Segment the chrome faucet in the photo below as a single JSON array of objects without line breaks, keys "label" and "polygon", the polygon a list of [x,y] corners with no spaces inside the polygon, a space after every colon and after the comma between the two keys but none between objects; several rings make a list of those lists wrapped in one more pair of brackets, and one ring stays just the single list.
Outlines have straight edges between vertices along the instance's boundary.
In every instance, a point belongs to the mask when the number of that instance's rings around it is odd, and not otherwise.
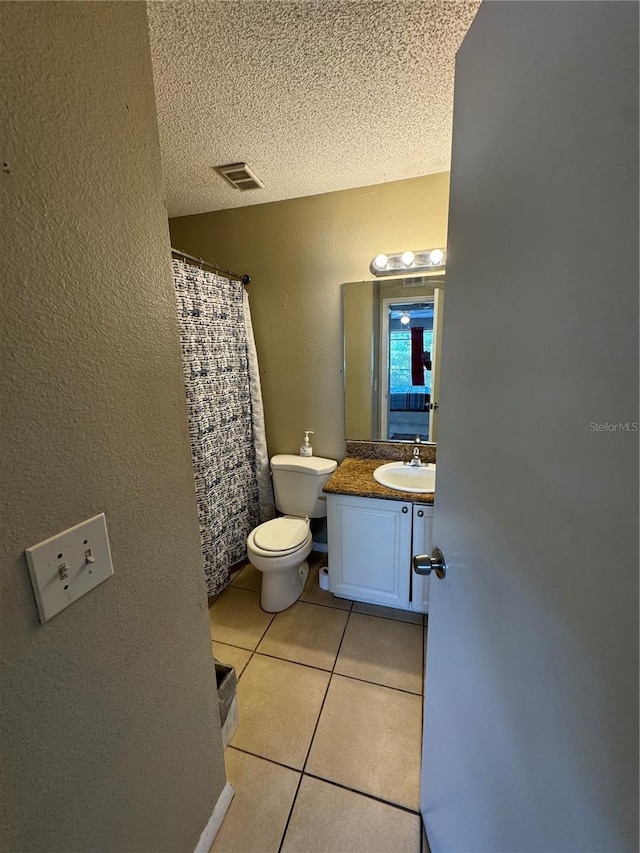
[{"label": "chrome faucet", "polygon": [[424,464],[421,459],[420,455],[421,449],[421,437],[418,433],[415,437],[414,444],[412,451],[412,457],[410,461],[404,464],[414,467],[420,467]]}]

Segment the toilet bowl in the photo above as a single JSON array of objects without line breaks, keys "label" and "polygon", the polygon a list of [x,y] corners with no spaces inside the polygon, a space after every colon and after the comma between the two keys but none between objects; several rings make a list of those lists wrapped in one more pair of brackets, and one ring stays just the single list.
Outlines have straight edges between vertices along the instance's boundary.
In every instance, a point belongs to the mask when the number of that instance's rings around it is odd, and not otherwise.
[{"label": "toilet bowl", "polygon": [[279,612],[289,607],[298,599],[304,588],[309,572],[309,567],[306,559],[312,549],[312,537],[308,518],[303,519],[293,516],[284,516],[263,523],[253,530],[247,540],[247,551],[249,560],[262,574],[261,597],[261,608],[268,612]]},{"label": "toilet bowl", "polygon": [[261,606],[267,612],[275,613],[290,607],[302,594],[309,572],[307,558],[313,546],[309,520],[327,516],[326,498],[321,491],[337,467],[337,461],[318,457],[299,457],[288,454],[279,454],[270,458],[276,509],[283,515],[275,519],[262,523],[251,532],[247,539],[247,551],[250,562],[262,573]]}]

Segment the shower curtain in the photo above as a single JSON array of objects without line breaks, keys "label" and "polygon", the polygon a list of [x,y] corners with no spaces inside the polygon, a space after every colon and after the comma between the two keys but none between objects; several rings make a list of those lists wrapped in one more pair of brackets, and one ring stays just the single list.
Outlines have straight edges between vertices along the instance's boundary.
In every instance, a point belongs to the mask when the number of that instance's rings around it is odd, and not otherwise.
[{"label": "shower curtain", "polygon": [[189,428],[207,593],[211,596],[223,590],[230,580],[230,567],[246,558],[246,538],[254,526],[275,515],[269,471],[257,361],[247,297],[242,284],[175,259],[173,265],[189,423]]}]

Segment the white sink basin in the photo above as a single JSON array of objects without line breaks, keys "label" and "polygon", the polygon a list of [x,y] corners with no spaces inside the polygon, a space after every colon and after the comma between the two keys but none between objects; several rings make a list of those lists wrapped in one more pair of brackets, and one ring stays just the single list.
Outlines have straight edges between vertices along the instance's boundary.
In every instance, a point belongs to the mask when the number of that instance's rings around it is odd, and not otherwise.
[{"label": "white sink basin", "polygon": [[436,464],[424,464],[420,467],[407,465],[401,462],[391,462],[380,466],[372,472],[374,479],[382,485],[395,490],[422,494],[435,493]]}]

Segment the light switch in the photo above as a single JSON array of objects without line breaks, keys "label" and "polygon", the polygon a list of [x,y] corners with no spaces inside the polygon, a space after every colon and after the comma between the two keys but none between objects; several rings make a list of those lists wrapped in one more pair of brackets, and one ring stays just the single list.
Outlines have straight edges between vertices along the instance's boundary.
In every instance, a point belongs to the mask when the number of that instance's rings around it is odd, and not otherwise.
[{"label": "light switch", "polygon": [[102,513],[25,550],[26,556],[41,623],[46,622],[62,610],[110,577],[113,573],[105,515]]}]

